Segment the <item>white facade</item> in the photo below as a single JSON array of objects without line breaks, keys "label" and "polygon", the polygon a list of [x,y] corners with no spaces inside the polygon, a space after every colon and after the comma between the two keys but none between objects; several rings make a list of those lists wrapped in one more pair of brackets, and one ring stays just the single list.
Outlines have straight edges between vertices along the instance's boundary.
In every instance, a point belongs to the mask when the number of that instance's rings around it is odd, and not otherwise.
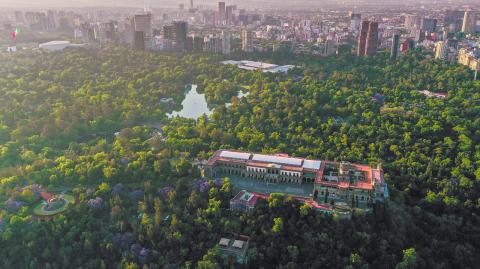
[{"label": "white facade", "polygon": [[68,41],[50,41],[52,42],[48,42],[40,44],[39,43],[39,48],[42,49],[50,51],[61,51],[68,47],[80,47],[84,45],[82,44],[72,44]]}]

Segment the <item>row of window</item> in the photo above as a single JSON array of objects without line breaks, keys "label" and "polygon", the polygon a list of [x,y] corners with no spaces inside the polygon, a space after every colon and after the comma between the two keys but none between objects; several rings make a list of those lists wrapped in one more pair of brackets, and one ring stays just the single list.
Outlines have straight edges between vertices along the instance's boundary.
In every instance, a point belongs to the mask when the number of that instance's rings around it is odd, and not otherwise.
[{"label": "row of window", "polygon": [[[357,195],[354,195],[354,199],[358,199],[362,201],[368,200],[366,196],[359,195],[361,196]],[[346,194],[344,195],[339,195],[338,194],[339,198],[344,199],[348,199],[350,196]],[[337,195],[336,193],[329,193],[329,196],[334,198],[338,196]],[[324,196],[326,192],[322,191],[320,193],[321,196]]]}]

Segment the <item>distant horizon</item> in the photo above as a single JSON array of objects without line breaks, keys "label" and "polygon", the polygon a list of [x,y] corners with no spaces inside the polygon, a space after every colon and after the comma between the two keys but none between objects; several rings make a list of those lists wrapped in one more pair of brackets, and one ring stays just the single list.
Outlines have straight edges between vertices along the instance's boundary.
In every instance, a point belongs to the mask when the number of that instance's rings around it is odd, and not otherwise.
[{"label": "distant horizon", "polygon": [[[168,0],[164,1],[144,0],[132,2],[123,0],[101,0],[103,1],[87,0],[70,1],[60,0],[34,1],[29,0],[0,0],[0,7],[4,9],[34,9],[51,8],[55,9],[68,8],[136,8],[142,7],[159,8],[174,8],[183,3],[187,9],[191,1],[187,0],[181,1]],[[405,0],[400,2],[395,0],[346,0],[342,1],[328,0],[319,1],[311,0],[292,1],[282,0],[264,0],[260,1],[250,0],[245,1],[235,0],[224,0],[228,4],[235,4],[244,8],[258,8],[260,3],[263,8],[274,3],[276,7],[290,7],[294,6],[300,9],[303,8],[339,7],[357,6],[359,7],[382,3],[382,7],[394,6],[413,5],[416,3],[419,5],[443,5],[450,4],[455,6],[468,5],[480,6],[476,0],[448,0],[432,2],[424,0]],[[220,1],[216,0],[194,0],[194,6],[210,6],[215,5]]]}]

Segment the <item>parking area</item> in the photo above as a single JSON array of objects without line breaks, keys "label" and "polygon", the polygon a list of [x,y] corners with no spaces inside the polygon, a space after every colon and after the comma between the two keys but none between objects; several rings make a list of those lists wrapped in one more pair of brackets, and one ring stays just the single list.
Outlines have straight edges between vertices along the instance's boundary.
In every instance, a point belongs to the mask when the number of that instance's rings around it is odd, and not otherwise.
[{"label": "parking area", "polygon": [[279,192],[297,196],[306,197],[311,197],[313,191],[314,183],[305,183],[301,184],[291,183],[269,183],[257,180],[251,179],[247,179],[236,177],[229,177],[231,184],[237,188],[255,192],[263,193],[267,194]]}]

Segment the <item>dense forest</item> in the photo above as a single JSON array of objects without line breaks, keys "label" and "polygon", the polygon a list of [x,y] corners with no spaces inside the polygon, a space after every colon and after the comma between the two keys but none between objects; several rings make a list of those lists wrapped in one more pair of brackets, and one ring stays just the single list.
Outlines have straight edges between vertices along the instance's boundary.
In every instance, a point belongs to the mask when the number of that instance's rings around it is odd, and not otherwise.
[{"label": "dense forest", "polygon": [[[472,80],[473,75],[466,67],[435,62],[419,50],[392,61],[385,52],[370,58],[343,56],[318,59],[291,55],[287,58],[269,55],[250,55],[254,59],[297,65],[289,75],[246,71],[220,64],[222,56],[194,54],[183,55],[135,52],[122,47],[70,49],[59,53],[27,51],[12,54],[0,53],[0,268],[225,268],[241,266],[219,256],[216,245],[220,237],[232,232],[249,235],[251,239],[248,268],[478,268],[480,257],[480,84]],[[282,152],[315,159],[344,160],[368,164],[382,162],[392,196],[388,203],[376,205],[371,212],[354,215],[350,221],[322,214],[285,195],[273,195],[250,213],[235,213],[228,210],[228,205],[236,190],[228,179],[221,181],[201,179],[192,162],[208,158],[219,147],[269,153]],[[78,201],[65,212],[47,221],[35,220],[30,207],[38,198],[40,189],[71,192]],[[168,113],[181,107],[186,85],[196,83],[214,112],[197,120],[167,117]],[[423,96],[421,90],[449,93],[445,99]],[[237,98],[239,89],[249,92],[247,96]],[[173,98],[173,103],[161,102],[165,98]]]}]

